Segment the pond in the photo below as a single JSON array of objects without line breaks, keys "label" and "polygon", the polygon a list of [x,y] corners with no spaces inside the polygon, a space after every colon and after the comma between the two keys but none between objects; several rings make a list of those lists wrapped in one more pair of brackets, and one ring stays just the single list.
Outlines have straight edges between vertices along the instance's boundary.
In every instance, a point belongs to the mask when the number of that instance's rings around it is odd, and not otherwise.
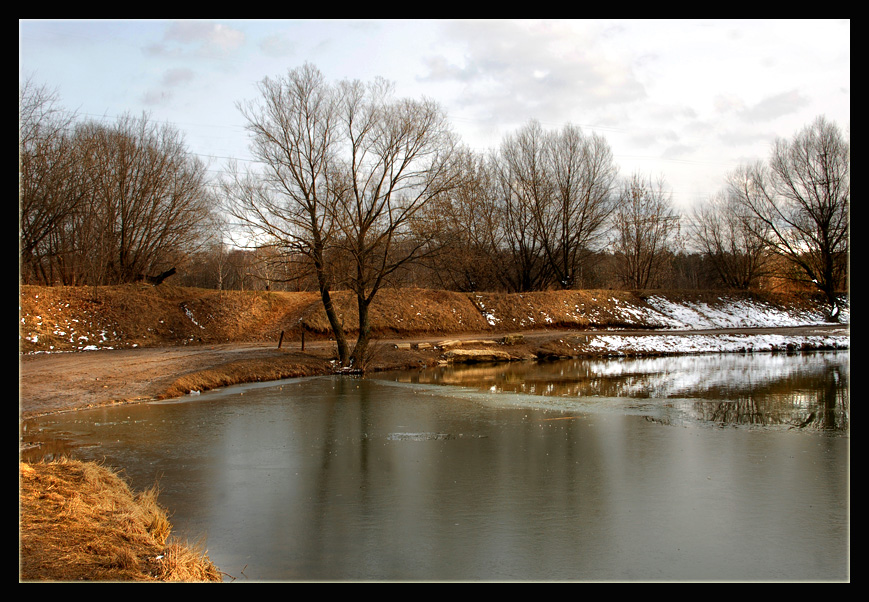
[{"label": "pond", "polygon": [[849,353],[712,355],[640,360],[586,360],[445,368],[365,377],[319,377],[233,387],[172,401],[83,411],[28,422],[28,434],[74,442],[74,455],[122,468],[136,490],[160,483],[160,501],[171,509],[175,535],[204,543],[212,560],[233,580],[384,581],[444,580],[705,581],[849,580]]}]

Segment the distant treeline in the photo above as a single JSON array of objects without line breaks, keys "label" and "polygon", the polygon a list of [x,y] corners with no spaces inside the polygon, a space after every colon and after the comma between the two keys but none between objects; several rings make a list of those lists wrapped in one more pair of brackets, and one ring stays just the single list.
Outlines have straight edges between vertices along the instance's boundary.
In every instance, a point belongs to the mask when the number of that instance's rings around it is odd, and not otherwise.
[{"label": "distant treeline", "polygon": [[468,150],[452,133],[441,108],[427,101],[390,98],[391,88],[382,81],[326,83],[317,69],[307,65],[280,79],[262,81],[260,101],[242,105],[258,164],[244,174],[230,166],[221,182],[210,181],[204,164],[189,152],[178,129],[126,114],[111,125],[78,118],[60,106],[55,92],[27,80],[19,93],[19,274],[24,283],[55,285],[104,285],[144,280],[219,289],[356,290],[362,303],[385,283],[461,291],[525,291],[592,288],[755,289],[810,288],[832,295],[848,287],[850,219],[850,145],[837,126],[821,117],[789,140],[778,140],[767,161],[734,169],[713,199],[699,199],[690,214],[678,213],[664,180],[637,174],[621,176],[606,139],[571,125],[550,132],[534,120],[505,138],[499,148],[485,155]]}]

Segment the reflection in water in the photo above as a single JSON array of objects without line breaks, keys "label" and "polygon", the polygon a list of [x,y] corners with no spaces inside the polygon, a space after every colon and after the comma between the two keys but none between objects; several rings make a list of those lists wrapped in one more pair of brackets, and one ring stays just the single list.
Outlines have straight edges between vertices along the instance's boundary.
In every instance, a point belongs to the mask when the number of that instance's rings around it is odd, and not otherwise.
[{"label": "reflection in water", "polygon": [[683,414],[701,421],[722,425],[745,425],[780,426],[846,433],[849,429],[849,352],[790,354],[725,354],[633,359],[579,359],[550,362],[519,362],[511,364],[457,365],[425,369],[418,372],[374,376],[409,383],[454,385],[475,388],[493,393],[505,392],[568,398],[617,398],[670,400],[669,407],[678,406]]},{"label": "reflection in water", "polygon": [[[776,398],[780,406],[816,407],[821,401],[807,373],[838,370],[840,383],[826,386],[837,424],[842,424],[841,380],[847,382],[847,356],[815,355],[813,361],[794,356],[779,363],[730,362],[729,357],[704,365],[708,376],[697,375],[699,364],[646,364],[648,386],[636,362],[593,363],[597,392],[635,391],[636,397],[550,397],[488,390],[524,380],[518,365],[510,365],[511,377],[485,371],[485,383],[473,389],[420,383],[421,374],[389,375],[392,380],[323,377],[233,387],[175,401],[97,409],[43,418],[28,424],[28,433],[59,434],[83,444],[74,453],[122,469],[137,491],[159,483],[161,502],[171,509],[176,536],[204,541],[215,564],[234,578],[264,580],[841,580],[849,577],[848,437],[795,428],[676,428],[658,424],[692,411],[680,424],[700,424],[708,418],[699,410],[744,399]],[[562,381],[583,381],[552,364],[538,369],[559,371]],[[733,422],[733,418],[709,411],[708,420]],[[527,379],[543,387],[543,378],[531,369]],[[459,371],[444,371],[437,379],[458,379]],[[788,401],[784,379],[795,392]],[[724,372],[751,378],[722,377]]]}]

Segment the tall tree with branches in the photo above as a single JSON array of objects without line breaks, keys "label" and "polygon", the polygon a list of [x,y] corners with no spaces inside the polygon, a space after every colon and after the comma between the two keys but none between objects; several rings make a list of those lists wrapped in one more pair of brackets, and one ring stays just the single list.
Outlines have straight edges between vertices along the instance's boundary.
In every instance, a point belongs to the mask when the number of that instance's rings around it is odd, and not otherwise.
[{"label": "tall tree with branches", "polygon": [[257,162],[257,167],[242,174],[233,164],[227,172],[231,175],[221,183],[228,210],[245,234],[248,244],[254,246],[269,245],[306,259],[315,272],[322,302],[336,342],[339,360],[343,366],[350,356],[343,325],[331,297],[336,277],[330,270],[327,253],[335,232],[336,177],[335,166],[339,143],[337,131],[337,92],[314,66],[307,64],[277,79],[265,78],[259,85],[260,99],[238,105],[247,122],[247,128],[251,136],[251,151]]},{"label": "tall tree with branches", "polygon": [[765,241],[752,233],[747,217],[742,213],[738,200],[724,192],[693,208],[690,225],[691,238],[698,251],[706,258],[719,281],[728,288],[747,290],[754,288],[762,277],[769,275],[771,254]]},{"label": "tall tree with branches", "polygon": [[504,137],[498,153],[492,156],[492,160],[497,179],[496,195],[500,216],[501,235],[506,253],[510,261],[501,271],[503,280],[508,289],[517,293],[543,289],[550,279],[550,267],[547,262],[543,234],[548,227],[548,214],[553,195],[553,184],[548,164],[548,136],[538,121],[532,121],[517,132]]},{"label": "tall tree with branches", "polygon": [[337,191],[336,220],[341,232],[338,245],[352,260],[353,272],[348,274],[349,286],[356,296],[359,321],[358,338],[350,358],[350,367],[360,367],[364,364],[371,335],[370,306],[377,293],[398,269],[421,256],[430,240],[413,236],[412,221],[427,203],[462,184],[461,173],[453,167],[458,145],[442,109],[431,100],[394,99],[392,85],[379,79],[367,84],[357,81],[343,81],[339,87],[338,119],[345,146],[335,169],[344,177]]},{"label": "tall tree with branches", "polygon": [[57,262],[63,260],[58,238],[61,227],[80,206],[88,193],[87,182],[82,166],[80,147],[76,143],[73,131],[75,115],[59,107],[58,93],[28,78],[19,88],[19,255],[23,277],[27,279],[36,278],[48,283],[63,279],[62,274],[56,272]]},{"label": "tall tree with branches", "polygon": [[623,186],[614,216],[615,226],[614,250],[617,261],[619,275],[624,285],[636,289],[644,289],[654,284],[661,273],[680,226],[680,218],[674,209],[669,195],[662,180],[655,181],[647,180],[635,173]]},{"label": "tall tree with branches", "polygon": [[606,140],[597,134],[587,136],[577,126],[567,125],[560,131],[551,135],[549,145],[549,168],[551,172],[553,197],[548,212],[549,216],[542,237],[554,278],[561,288],[572,288],[578,281],[577,273],[582,265],[601,244],[608,220],[614,210],[617,196],[614,192],[618,169],[615,165],[612,152]]},{"label": "tall tree with branches", "polygon": [[85,211],[77,213],[75,223],[87,254],[86,263],[99,265],[92,269],[91,282],[102,284],[127,283],[172,266],[179,254],[196,249],[205,238],[203,230],[209,222],[212,200],[205,187],[206,167],[202,161],[190,155],[179,131],[172,126],[154,122],[145,115],[138,117],[123,115],[112,126],[94,122],[85,122],[76,128],[76,137],[83,149],[82,160],[88,176],[89,188]]},{"label": "tall tree with branches", "polygon": [[615,206],[615,186],[617,171],[610,148],[602,137],[595,135],[588,136],[578,127],[568,124],[559,131],[545,131],[539,122],[533,120],[516,132],[504,138],[498,152],[492,159],[499,187],[495,192],[501,215],[501,229],[505,250],[511,258],[510,269],[501,270],[508,289],[518,291],[538,290],[553,284],[562,288],[571,288],[576,285],[581,266],[603,242],[607,222]]},{"label": "tall tree with branches", "polygon": [[[379,78],[369,83],[350,81],[329,84],[317,68],[307,64],[280,78],[263,80],[260,99],[240,106],[252,135],[252,150],[260,165],[244,174],[236,172],[224,187],[231,213],[248,228],[251,241],[288,248],[308,258],[316,273],[322,299],[338,348],[339,360],[344,367],[360,369],[364,366],[371,337],[370,304],[394,272],[423,253],[427,242],[413,237],[409,226],[416,215],[431,200],[460,183],[452,164],[457,144],[441,108],[431,101],[394,98],[393,85]],[[347,285],[356,295],[360,331],[351,352],[342,323],[331,300],[332,289],[339,283]],[[350,268],[339,273],[332,261],[333,256],[349,262]]]},{"label": "tall tree with branches", "polygon": [[766,242],[772,250],[796,268],[797,279],[810,284],[825,295],[829,303],[831,320],[838,317],[837,289],[846,277],[850,250],[850,145],[837,126],[819,116],[813,123],[799,132],[790,140],[780,139],[775,142],[768,162],[741,167],[731,174],[728,182],[729,190],[742,206],[754,234]]},{"label": "tall tree with branches", "polygon": [[413,224],[414,229],[423,236],[436,241],[435,252],[426,259],[437,282],[444,287],[468,292],[480,290],[493,290],[499,286],[498,275],[501,271],[503,230],[499,225],[498,205],[495,201],[493,169],[485,156],[464,148],[457,154],[455,165],[463,184],[452,190],[440,195],[427,205]]}]

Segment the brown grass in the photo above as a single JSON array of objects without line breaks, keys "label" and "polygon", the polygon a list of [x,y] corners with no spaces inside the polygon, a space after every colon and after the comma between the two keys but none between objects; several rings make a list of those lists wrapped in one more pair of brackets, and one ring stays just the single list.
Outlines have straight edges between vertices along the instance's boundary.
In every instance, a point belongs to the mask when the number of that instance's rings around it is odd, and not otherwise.
[{"label": "brown grass", "polygon": [[200,548],[169,540],[171,528],[166,512],[157,501],[157,490],[152,488],[135,496],[125,481],[115,472],[97,464],[64,459],[48,463],[19,463],[20,489],[20,554],[19,579],[26,581],[221,581],[221,574]]},{"label": "brown grass", "polygon": [[269,381],[330,373],[329,361],[324,358],[317,360],[310,353],[306,355],[295,352],[289,352],[272,358],[260,358],[233,362],[212,368],[186,374],[178,378],[166,389],[161,398],[171,398],[186,394],[192,391],[203,391],[230,385],[261,381]]},{"label": "brown grass", "polygon": [[[222,291],[162,285],[137,284],[107,287],[20,287],[19,346],[21,352],[82,350],[93,346],[101,348],[148,347],[175,345],[278,341],[283,331],[287,340],[298,341],[303,328],[309,340],[331,338],[331,331],[318,294],[311,292]],[[374,338],[405,338],[466,333],[493,333],[542,328],[648,327],[624,312],[625,307],[642,308],[651,292],[600,290],[545,291],[521,294],[487,293],[463,293],[423,289],[381,289],[370,310]],[[817,295],[801,294],[655,291],[671,300],[703,300],[715,305],[721,296],[740,297],[750,296],[774,305],[818,307]],[[333,293],[333,301],[349,338],[358,331],[358,315],[354,296],[346,290]]]}]

